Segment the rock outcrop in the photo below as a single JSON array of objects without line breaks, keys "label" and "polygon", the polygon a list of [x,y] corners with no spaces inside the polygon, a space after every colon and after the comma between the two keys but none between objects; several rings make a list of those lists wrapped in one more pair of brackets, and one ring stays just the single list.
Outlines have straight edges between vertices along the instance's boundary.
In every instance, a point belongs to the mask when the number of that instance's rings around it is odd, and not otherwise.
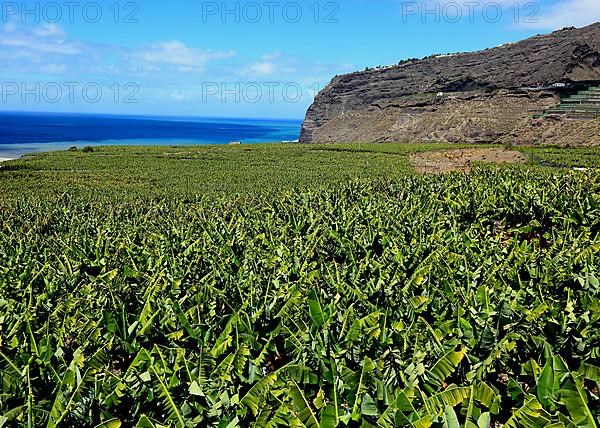
[{"label": "rock outcrop", "polygon": [[580,29],[571,28],[478,52],[434,56],[419,60],[405,61],[395,66],[338,76],[318,95],[308,111],[302,127],[300,142],[380,142],[384,141],[517,142],[520,128],[543,129],[543,126],[532,126],[533,114],[559,102],[559,96],[556,90],[532,90],[526,88],[557,83],[600,82],[600,22]]}]

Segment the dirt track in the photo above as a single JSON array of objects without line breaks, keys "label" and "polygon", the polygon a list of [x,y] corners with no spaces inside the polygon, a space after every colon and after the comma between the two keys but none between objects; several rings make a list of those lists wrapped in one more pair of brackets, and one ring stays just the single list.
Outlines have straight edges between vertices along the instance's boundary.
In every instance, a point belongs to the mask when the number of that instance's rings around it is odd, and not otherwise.
[{"label": "dirt track", "polygon": [[454,171],[467,171],[471,170],[473,163],[479,162],[486,163],[527,163],[527,158],[523,153],[512,150],[497,148],[482,148],[478,149],[459,149],[453,150],[422,153],[411,155],[410,160],[412,166],[420,173],[444,173]]}]

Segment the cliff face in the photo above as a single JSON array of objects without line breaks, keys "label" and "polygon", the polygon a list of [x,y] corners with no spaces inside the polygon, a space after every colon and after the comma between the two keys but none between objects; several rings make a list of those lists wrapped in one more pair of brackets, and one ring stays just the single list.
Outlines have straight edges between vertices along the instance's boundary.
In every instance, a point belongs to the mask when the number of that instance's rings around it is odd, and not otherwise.
[{"label": "cliff face", "polygon": [[486,142],[504,140],[520,126],[526,126],[534,113],[558,102],[558,95],[551,91],[528,91],[521,89],[537,83],[600,81],[600,22],[590,26],[578,29],[571,28],[478,52],[431,57],[421,60],[408,61],[395,66],[336,77],[317,97],[307,113],[300,137],[300,142],[377,141],[443,141]]}]

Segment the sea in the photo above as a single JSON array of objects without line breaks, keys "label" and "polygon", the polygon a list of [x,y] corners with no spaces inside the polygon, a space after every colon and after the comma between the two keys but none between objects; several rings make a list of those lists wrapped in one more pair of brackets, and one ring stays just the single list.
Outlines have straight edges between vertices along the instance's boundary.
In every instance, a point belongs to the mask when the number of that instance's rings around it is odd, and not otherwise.
[{"label": "sea", "polygon": [[0,158],[17,158],[25,154],[34,152],[64,150],[74,146],[81,148],[87,146],[114,145],[176,145],[180,146],[216,144],[227,144],[234,142],[249,144],[268,142],[293,142],[298,140],[302,120],[216,118],[156,116],[131,116],[53,113],[0,112]]}]

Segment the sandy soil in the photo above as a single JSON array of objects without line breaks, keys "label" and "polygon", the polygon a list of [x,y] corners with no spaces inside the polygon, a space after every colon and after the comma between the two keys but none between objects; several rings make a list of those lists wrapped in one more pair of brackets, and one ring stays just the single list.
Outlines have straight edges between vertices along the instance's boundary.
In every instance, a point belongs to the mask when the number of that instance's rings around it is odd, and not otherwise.
[{"label": "sandy soil", "polygon": [[410,160],[412,166],[420,173],[444,173],[454,171],[467,171],[471,170],[473,163],[479,162],[488,163],[527,163],[527,157],[523,154],[517,151],[498,148],[480,148],[476,149],[459,149],[453,150],[422,153],[411,155]]},{"label": "sandy soil", "polygon": [[13,159],[9,158],[1,158],[0,156],[0,163],[5,162],[10,160],[14,160]]}]

